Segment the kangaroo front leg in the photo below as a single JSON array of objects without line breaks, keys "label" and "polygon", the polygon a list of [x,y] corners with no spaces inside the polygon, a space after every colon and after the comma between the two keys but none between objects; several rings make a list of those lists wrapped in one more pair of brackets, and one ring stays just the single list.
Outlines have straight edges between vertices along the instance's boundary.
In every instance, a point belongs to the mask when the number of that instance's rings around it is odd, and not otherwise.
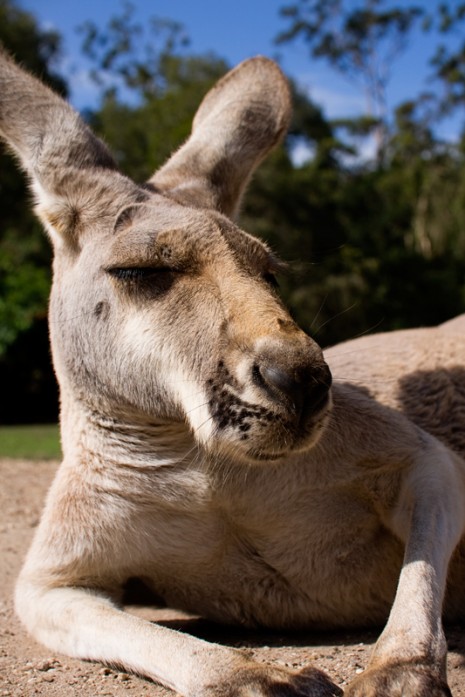
[{"label": "kangaroo front leg", "polygon": [[342,694],[323,673],[313,668],[297,673],[255,663],[243,652],[209,643],[194,637],[156,625],[131,615],[114,605],[108,597],[93,590],[81,588],[66,588],[42,589],[31,582],[19,579],[16,595],[17,612],[36,638],[51,649],[76,657],[121,666],[125,669],[150,678],[187,697],[245,697],[253,693],[257,697],[278,697],[282,694],[288,697],[329,697]]},{"label": "kangaroo front leg", "polygon": [[442,626],[442,606],[450,557],[464,530],[465,499],[463,466],[453,454],[436,445],[432,453],[427,453],[411,472],[392,520],[393,529],[406,541],[405,557],[396,596],[388,622],[375,647],[367,670],[353,681],[345,694],[350,697],[452,697],[447,685],[446,668],[447,647]]}]

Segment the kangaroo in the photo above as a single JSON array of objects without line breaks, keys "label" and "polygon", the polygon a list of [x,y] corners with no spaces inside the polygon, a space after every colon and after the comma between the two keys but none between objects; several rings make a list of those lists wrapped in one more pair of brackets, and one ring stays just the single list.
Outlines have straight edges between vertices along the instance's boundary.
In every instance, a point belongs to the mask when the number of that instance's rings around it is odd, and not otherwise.
[{"label": "kangaroo", "polygon": [[316,665],[299,672],[256,663],[244,652],[170,630],[127,613],[120,602],[127,579],[139,578],[168,604],[225,623],[274,628],[335,628],[386,623],[367,667],[346,689],[346,697],[443,697],[449,694],[442,616],[457,619],[464,617],[465,417],[465,338],[463,317],[449,326],[367,337],[323,351],[291,318],[274,288],[273,279],[282,264],[266,245],[238,228],[233,221],[247,183],[254,169],[287,130],[291,106],[287,82],[275,63],[261,56],[245,61],[221,79],[200,104],[189,139],[147,183],[138,185],[119,172],[110,154],[68,104],[0,52],[0,132],[29,175],[37,210],[55,250],[50,305],[50,330],[53,360],[60,386],[63,457],[16,587],[16,611],[30,634],[55,652],[120,666],[158,682],[187,697],[327,697],[343,693]]}]

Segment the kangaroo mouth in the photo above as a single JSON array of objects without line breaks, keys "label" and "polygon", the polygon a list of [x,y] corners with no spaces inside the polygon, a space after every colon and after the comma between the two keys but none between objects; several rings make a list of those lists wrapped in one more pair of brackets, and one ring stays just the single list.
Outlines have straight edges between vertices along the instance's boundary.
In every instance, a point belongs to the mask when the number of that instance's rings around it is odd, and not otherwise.
[{"label": "kangaroo mouth", "polygon": [[313,399],[309,401],[304,400],[298,409],[291,406],[285,401],[270,403],[256,403],[242,398],[236,384],[222,382],[219,384],[212,378],[208,382],[208,404],[214,428],[211,446],[225,447],[235,454],[257,462],[279,460],[291,452],[296,452],[312,448],[319,439],[324,429],[331,404],[331,393],[329,385],[317,392],[313,391]]},{"label": "kangaroo mouth", "polygon": [[286,438],[280,448],[278,443],[270,448],[270,441],[261,447],[256,448],[249,441],[248,456],[257,461],[276,460],[282,459],[291,453],[303,452],[314,447],[319,440],[325,429],[328,419],[331,403],[331,398],[329,394],[321,401],[317,412],[313,411],[311,419],[307,420],[303,419],[297,428],[292,431]]}]

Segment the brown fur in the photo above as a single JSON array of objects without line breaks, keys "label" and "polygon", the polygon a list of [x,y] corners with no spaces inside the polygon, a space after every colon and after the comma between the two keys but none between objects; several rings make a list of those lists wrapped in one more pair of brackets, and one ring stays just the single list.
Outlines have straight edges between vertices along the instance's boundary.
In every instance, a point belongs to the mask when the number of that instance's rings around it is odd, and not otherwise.
[{"label": "brown fur", "polygon": [[289,90],[276,64],[262,57],[247,61],[229,73],[204,99],[196,116],[191,137],[148,184],[139,186],[118,172],[110,155],[69,106],[1,53],[0,58],[0,132],[28,172],[40,215],[55,247],[54,279],[50,305],[50,329],[54,364],[60,384],[63,461],[48,496],[44,512],[16,588],[16,609],[29,632],[53,650],[122,666],[154,679],[188,697],[334,695],[341,691],[314,667],[300,673],[254,664],[247,655],[145,622],[124,612],[117,602],[128,579],[140,578],[168,603],[225,622],[274,627],[346,627],[387,622],[367,670],[348,689],[347,696],[448,695],[445,670],[446,645],[440,620],[450,558],[446,612],[455,619],[465,616],[462,530],[465,524],[464,355],[463,319],[441,328],[367,337],[323,351],[294,323],[269,282],[280,263],[265,245],[239,229],[232,220],[251,172],[285,132],[290,114]]}]

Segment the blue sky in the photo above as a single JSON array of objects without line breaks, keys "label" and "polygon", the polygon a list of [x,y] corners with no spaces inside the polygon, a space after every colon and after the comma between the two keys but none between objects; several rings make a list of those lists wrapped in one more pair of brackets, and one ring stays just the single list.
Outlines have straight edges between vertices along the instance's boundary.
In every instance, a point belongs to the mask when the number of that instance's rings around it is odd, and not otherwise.
[{"label": "blue sky", "polygon": [[[137,19],[142,22],[152,16],[171,18],[182,23],[191,39],[191,49],[196,52],[213,51],[233,65],[248,57],[259,53],[272,57],[279,56],[282,67],[308,91],[313,100],[321,106],[328,117],[333,118],[360,114],[366,110],[366,100],[363,89],[340,76],[320,61],[312,60],[302,42],[276,46],[273,38],[286,26],[279,14],[279,8],[290,0],[237,0],[233,2],[213,0],[131,0],[137,10]],[[121,8],[121,3],[110,0],[76,0],[72,3],[61,0],[18,0],[19,6],[32,12],[43,26],[56,28],[63,37],[63,58],[62,71],[68,79],[71,87],[71,100],[77,108],[94,105],[97,98],[96,88],[90,84],[85,75],[86,64],[80,53],[80,39],[75,28],[89,19],[102,25]],[[394,65],[388,92],[389,105],[393,106],[416,95],[422,86],[428,86],[428,74],[427,58],[434,46],[434,39],[419,33],[414,35],[406,52]],[[461,125],[459,116],[440,125],[439,133],[446,139],[453,139]]]}]

